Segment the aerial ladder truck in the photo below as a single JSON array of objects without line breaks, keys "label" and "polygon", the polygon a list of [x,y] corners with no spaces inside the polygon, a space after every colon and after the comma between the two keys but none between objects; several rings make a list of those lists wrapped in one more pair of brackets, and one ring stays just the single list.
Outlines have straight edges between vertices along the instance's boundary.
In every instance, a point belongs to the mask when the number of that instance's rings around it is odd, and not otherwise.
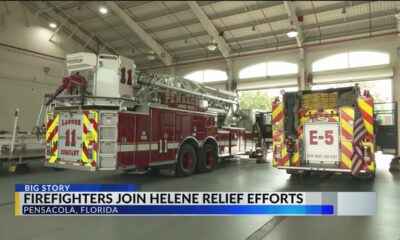
[{"label": "aerial ladder truck", "polygon": [[243,153],[256,151],[256,141],[251,132],[234,125],[239,120],[237,93],[212,88],[199,83],[175,76],[164,74],[154,74],[136,71],[134,61],[125,57],[105,54],[81,53],[67,55],[66,62],[68,74],[54,95],[48,96],[46,104],[46,153],[44,165],[48,167],[95,171],[111,170],[128,171],[145,171],[151,168],[170,168],[179,176],[189,176],[196,172],[208,172],[212,171],[218,159]]}]

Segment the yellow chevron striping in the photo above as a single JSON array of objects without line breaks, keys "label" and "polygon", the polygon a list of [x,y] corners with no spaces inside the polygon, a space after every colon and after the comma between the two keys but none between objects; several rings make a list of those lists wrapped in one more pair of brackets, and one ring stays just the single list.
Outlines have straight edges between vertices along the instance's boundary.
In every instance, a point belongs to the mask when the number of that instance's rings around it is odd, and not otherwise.
[{"label": "yellow chevron striping", "polygon": [[343,164],[347,166],[349,168],[351,168],[351,164],[352,166],[350,158],[348,157],[343,153],[340,155],[342,156],[342,160]]},{"label": "yellow chevron striping", "polygon": [[[287,151],[287,147],[288,146],[284,145],[282,151],[282,159],[284,159],[288,157],[287,154],[288,154]],[[286,161],[284,164],[284,166],[288,166],[290,165],[289,161]]]},{"label": "yellow chevron striping", "polygon": [[[56,126],[58,126],[59,119],[59,115],[54,115],[55,117],[53,122],[50,127],[46,130],[46,141],[50,135],[53,131]],[[48,118],[49,113],[47,116],[47,122],[49,121]]]},{"label": "yellow chevron striping", "polygon": [[372,116],[373,112],[372,110],[372,106],[365,102],[364,99],[360,98],[358,98],[358,106],[365,111],[368,115]]},{"label": "yellow chevron striping", "polygon": [[[54,115],[54,120],[53,122],[49,128],[46,132],[46,141],[51,133],[52,133],[56,126],[58,126],[59,120],[59,115],[57,114],[58,115]],[[49,162],[54,164],[58,157],[58,148],[50,157],[48,161]],[[59,135],[58,130],[50,143],[50,144],[51,149],[58,140]]]},{"label": "yellow chevron striping", "polygon": [[371,123],[364,119],[363,121],[364,121],[365,128],[368,133],[372,135],[373,135],[373,127]]},{"label": "yellow chevron striping", "polygon": [[[351,160],[351,156],[347,156],[342,150],[341,157],[342,155],[342,161],[347,167],[351,168],[352,165]],[[351,153],[353,152],[352,143],[353,142],[347,141],[349,142],[343,141],[342,142],[342,146],[344,147]]]},{"label": "yellow chevron striping", "polygon": [[[85,134],[84,132],[83,137],[83,138],[85,146],[89,146],[90,141],[92,141],[96,144],[97,144],[98,134],[96,130],[93,126],[90,128],[87,127],[92,124],[91,123],[87,116],[85,114],[81,114],[83,115],[83,123],[85,126],[89,131],[89,133]],[[84,152],[82,150],[82,162],[83,162],[85,166],[91,166],[91,162],[88,161],[88,158]],[[91,161],[96,162],[97,158],[97,152],[93,147],[92,150],[92,157]],[[98,115],[96,111],[89,111],[89,114],[91,114],[94,116],[94,120],[97,124],[98,122]]]},{"label": "yellow chevron striping", "polygon": [[296,164],[299,160],[299,152],[297,151],[296,150],[295,154],[294,154],[292,159],[293,165],[297,165]]}]

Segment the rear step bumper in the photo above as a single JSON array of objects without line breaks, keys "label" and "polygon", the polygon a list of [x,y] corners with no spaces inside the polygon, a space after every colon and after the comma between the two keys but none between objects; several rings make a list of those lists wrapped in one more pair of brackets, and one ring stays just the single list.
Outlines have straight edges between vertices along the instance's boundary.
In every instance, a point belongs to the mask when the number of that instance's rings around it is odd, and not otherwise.
[{"label": "rear step bumper", "polygon": [[[318,167],[302,167],[284,166],[277,166],[278,169],[298,170],[305,171],[312,171],[329,172],[336,172],[347,173],[351,173],[351,169],[330,168]],[[361,170],[360,173],[367,173],[367,171],[365,170]]]},{"label": "rear step bumper", "polygon": [[79,164],[65,162],[61,163],[49,163],[48,161],[44,161],[44,166],[48,167],[64,169],[69,169],[87,171],[95,171],[97,170],[96,167],[90,166],[83,166]]}]

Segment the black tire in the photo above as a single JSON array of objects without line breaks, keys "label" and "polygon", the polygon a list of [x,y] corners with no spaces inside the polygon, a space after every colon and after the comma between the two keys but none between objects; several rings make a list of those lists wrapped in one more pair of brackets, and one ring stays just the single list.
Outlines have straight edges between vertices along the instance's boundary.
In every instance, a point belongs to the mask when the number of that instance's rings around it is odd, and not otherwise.
[{"label": "black tire", "polygon": [[54,167],[52,169],[55,171],[60,172],[58,171],[63,171],[66,169]]},{"label": "black tire", "polygon": [[196,167],[197,172],[202,173],[207,172],[211,172],[214,168],[215,164],[217,160],[217,153],[215,147],[211,144],[205,144],[201,150],[199,152],[199,158],[197,164],[197,169]]},{"label": "black tire", "polygon": [[289,174],[293,176],[296,176],[307,177],[311,175],[311,172],[309,171],[305,171],[301,172],[296,170],[288,169],[286,170],[287,174]]},{"label": "black tire", "polygon": [[193,174],[196,168],[197,162],[197,155],[195,150],[194,147],[187,143],[182,145],[178,155],[178,157],[176,165],[176,174],[178,177],[182,177],[189,176]]},{"label": "black tire", "polygon": [[298,172],[290,169],[287,169],[286,172],[287,174],[294,175],[298,175]]}]

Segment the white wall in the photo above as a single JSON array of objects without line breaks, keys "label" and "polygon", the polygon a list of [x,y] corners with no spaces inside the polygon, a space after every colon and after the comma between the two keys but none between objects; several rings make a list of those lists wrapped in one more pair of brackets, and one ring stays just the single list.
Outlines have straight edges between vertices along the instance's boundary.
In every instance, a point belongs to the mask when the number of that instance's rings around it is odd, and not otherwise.
[{"label": "white wall", "polygon": [[[64,70],[64,61],[56,59],[9,48],[0,45],[0,130],[11,130],[14,119],[14,112],[16,108],[20,109],[19,127],[23,130],[31,130],[35,123],[45,93],[54,93],[57,87],[61,82]],[[82,46],[70,39],[66,42],[67,36],[61,33],[57,33],[52,42],[48,41],[54,29],[48,28],[48,22],[46,22],[40,17],[35,18],[29,11],[25,11],[28,15],[29,27],[26,26],[23,8],[23,5],[19,2],[8,2],[9,13],[6,17],[6,23],[3,28],[0,28],[0,43],[34,51],[53,56],[64,58],[67,53],[82,51]],[[44,67],[49,67],[49,72],[45,74]],[[4,13],[3,4],[0,11]]]}]

